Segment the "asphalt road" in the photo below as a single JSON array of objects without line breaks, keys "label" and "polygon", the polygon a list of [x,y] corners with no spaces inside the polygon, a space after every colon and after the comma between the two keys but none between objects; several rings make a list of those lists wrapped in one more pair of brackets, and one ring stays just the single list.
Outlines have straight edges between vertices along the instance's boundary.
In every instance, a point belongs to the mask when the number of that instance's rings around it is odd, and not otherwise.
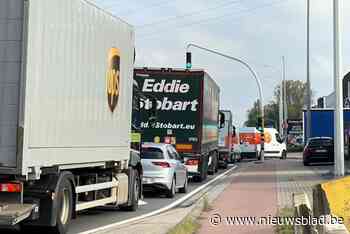
[{"label": "asphalt road", "polygon": [[[148,193],[144,198],[145,205],[141,205],[136,212],[128,212],[120,211],[116,209],[105,208],[105,207],[88,210],[78,215],[77,219],[73,220],[69,230],[69,234],[75,234],[93,229],[113,223],[119,222],[128,219],[152,212],[168,205],[187,194],[183,194],[177,193],[175,197],[171,199],[167,198],[164,196],[159,195],[159,193]],[[226,171],[227,170],[221,170],[213,176],[208,176],[208,179],[205,181],[200,183],[194,182],[189,182],[188,192],[190,192],[202,185],[206,183],[217,176]]]},{"label": "asphalt road", "polygon": [[[104,226],[149,213],[156,210],[160,209],[172,203],[178,199],[179,199],[187,194],[177,193],[175,197],[171,199],[167,198],[159,193],[149,193],[145,195],[143,200],[145,204],[141,205],[137,211],[133,212],[129,212],[121,211],[115,208],[102,207],[88,210],[79,213],[77,219],[73,220],[70,226],[68,234],[75,234]],[[209,175],[206,181],[200,183],[196,182],[189,182],[188,189],[188,193],[194,190],[200,186],[208,182],[227,170],[219,170],[219,172],[214,175]],[[15,234],[24,233],[16,230],[0,230],[0,234]],[[230,164],[229,169],[233,166]],[[36,231],[32,232],[36,234]]]}]

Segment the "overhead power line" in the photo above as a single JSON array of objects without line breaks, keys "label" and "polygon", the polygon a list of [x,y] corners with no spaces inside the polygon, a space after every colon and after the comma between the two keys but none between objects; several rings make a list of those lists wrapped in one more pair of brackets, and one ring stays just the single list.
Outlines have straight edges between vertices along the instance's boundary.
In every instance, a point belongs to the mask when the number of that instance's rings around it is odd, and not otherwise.
[{"label": "overhead power line", "polygon": [[107,8],[107,9],[114,6],[119,5],[124,1],[122,0],[109,0],[111,1],[105,0],[95,0],[96,4],[98,1],[99,5],[103,6],[103,8]]},{"label": "overhead power line", "polygon": [[[133,9],[130,8],[124,11],[116,12],[118,14],[128,15],[132,15],[141,11],[148,10],[150,9],[159,7],[165,5],[172,4],[177,1],[175,0],[171,1],[167,0],[164,0],[159,2],[151,4],[147,4],[146,6],[142,7],[143,6],[137,7]],[[117,2],[117,3],[110,5],[107,7],[109,10],[113,10],[116,6],[120,6],[121,5],[120,3],[122,2]]]},{"label": "overhead power line", "polygon": [[201,14],[206,12],[215,10],[235,4],[240,2],[243,0],[235,0],[233,1],[225,2],[225,3],[218,6],[204,9],[187,13],[185,14],[179,15],[162,20],[161,20],[154,22],[136,26],[136,28],[145,28],[156,25],[162,24],[173,21],[181,19],[195,15]]},{"label": "overhead power line", "polygon": [[[271,7],[288,1],[290,0],[280,0],[267,4],[263,4],[257,7],[244,10],[235,12],[231,12],[231,13],[218,16],[214,17],[207,18],[202,20],[200,20],[187,24],[164,29],[161,31],[163,32],[171,30],[174,31],[188,27],[196,26],[213,22],[214,21],[221,20],[224,18],[233,16],[233,14],[238,15],[236,14],[240,14],[240,16],[246,15],[241,13],[250,13],[258,10],[261,9]],[[148,39],[160,36],[160,34],[156,32],[158,32],[159,31],[155,31],[150,33],[141,34],[141,35],[137,37],[143,39]],[[241,18],[239,17],[233,17],[236,18]]]}]

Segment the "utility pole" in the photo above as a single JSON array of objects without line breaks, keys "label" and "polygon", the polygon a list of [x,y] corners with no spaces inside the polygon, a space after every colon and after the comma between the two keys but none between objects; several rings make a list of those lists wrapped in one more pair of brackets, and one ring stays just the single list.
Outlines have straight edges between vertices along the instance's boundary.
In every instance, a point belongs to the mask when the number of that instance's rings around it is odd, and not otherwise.
[{"label": "utility pole", "polygon": [[186,57],[186,68],[189,69],[191,68],[191,52],[189,52],[190,47],[195,47],[195,48],[203,50],[207,52],[215,54],[234,61],[239,63],[246,67],[249,71],[253,77],[256,82],[258,88],[259,100],[259,104],[260,114],[261,122],[262,129],[261,134],[261,153],[260,158],[261,162],[264,162],[264,116],[263,93],[261,81],[254,69],[246,62],[238,58],[224,54],[214,50],[210,49],[191,43],[190,42],[187,46]]},{"label": "utility pole", "polygon": [[283,74],[283,103],[284,117],[283,121],[284,123],[284,132],[283,132],[285,139],[287,136],[287,131],[286,126],[288,117],[288,113],[287,96],[287,88],[286,75],[286,71],[285,58],[286,57],[282,56]]},{"label": "utility pole", "polygon": [[342,69],[341,36],[342,16],[341,11],[340,4],[343,0],[333,0],[333,35],[334,57],[334,88],[335,90],[336,102],[334,120],[335,131],[334,132],[334,138],[335,160],[335,165],[334,167],[336,176],[344,176],[345,172],[344,163],[344,134],[343,111],[343,100],[342,77]]},{"label": "utility pole", "polygon": [[279,133],[282,134],[283,134],[283,128],[284,130],[283,126],[284,116],[283,105],[284,107],[283,102],[283,76],[282,74],[282,79],[280,84],[280,88],[279,105]]},{"label": "utility pole", "polygon": [[307,91],[306,99],[307,107],[306,120],[307,118],[306,125],[306,137],[308,140],[311,136],[311,91],[310,72],[310,26],[310,0],[307,0],[307,74],[306,93]]}]

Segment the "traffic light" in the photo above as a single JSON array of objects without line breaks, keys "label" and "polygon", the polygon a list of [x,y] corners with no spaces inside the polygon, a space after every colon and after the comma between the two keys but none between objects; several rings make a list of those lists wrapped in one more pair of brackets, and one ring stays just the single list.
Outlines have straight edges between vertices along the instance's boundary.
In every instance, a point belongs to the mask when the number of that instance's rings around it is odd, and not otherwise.
[{"label": "traffic light", "polygon": [[262,117],[259,116],[257,119],[256,129],[261,132],[263,132],[263,121]]},{"label": "traffic light", "polygon": [[232,133],[233,137],[236,137],[236,127],[234,126],[232,126]]},{"label": "traffic light", "polygon": [[191,52],[187,52],[186,55],[186,69],[191,69],[192,68],[192,64],[191,60],[193,59],[191,59],[192,55],[191,57]]}]

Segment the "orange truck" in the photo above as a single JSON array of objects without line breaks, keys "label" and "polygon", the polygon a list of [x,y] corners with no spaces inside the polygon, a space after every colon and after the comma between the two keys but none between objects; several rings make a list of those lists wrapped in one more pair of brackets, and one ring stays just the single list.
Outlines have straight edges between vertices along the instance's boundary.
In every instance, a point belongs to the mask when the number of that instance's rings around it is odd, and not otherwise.
[{"label": "orange truck", "polygon": [[254,127],[244,127],[239,129],[240,150],[240,152],[242,159],[245,158],[259,158],[260,152],[260,132]]},{"label": "orange truck", "polygon": [[[261,141],[260,132],[254,127],[246,127],[240,129],[239,138],[240,136],[240,142],[241,158],[260,158]],[[277,157],[282,159],[286,159],[287,155],[287,151],[286,146],[285,139],[281,137],[277,130],[273,128],[264,128],[264,140],[265,138],[264,147],[264,153],[265,157]]]}]

